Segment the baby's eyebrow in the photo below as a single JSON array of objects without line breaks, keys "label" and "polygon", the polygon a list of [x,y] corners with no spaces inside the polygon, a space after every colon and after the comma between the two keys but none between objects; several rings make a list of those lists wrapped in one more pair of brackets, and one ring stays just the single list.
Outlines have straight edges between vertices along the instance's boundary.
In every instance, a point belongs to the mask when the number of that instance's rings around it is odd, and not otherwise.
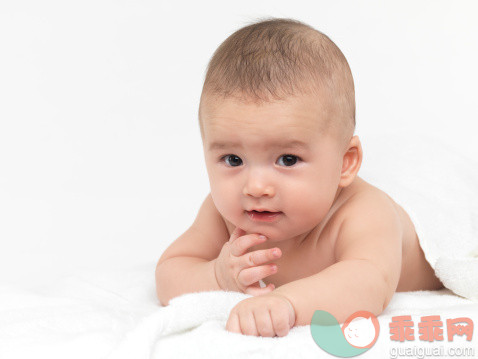
[{"label": "baby's eyebrow", "polygon": [[[266,144],[270,147],[293,148],[300,148],[309,149],[309,145],[303,141],[297,140],[288,140],[290,141],[276,142],[271,142]],[[215,141],[210,144],[209,149],[210,151],[218,149],[222,149],[226,148],[233,147],[243,148],[242,144],[238,142],[226,141]]]}]

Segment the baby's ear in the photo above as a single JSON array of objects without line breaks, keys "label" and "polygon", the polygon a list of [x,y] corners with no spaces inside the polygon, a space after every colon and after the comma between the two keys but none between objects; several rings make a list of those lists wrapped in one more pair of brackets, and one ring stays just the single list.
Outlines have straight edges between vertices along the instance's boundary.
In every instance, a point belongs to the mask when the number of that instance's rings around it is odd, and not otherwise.
[{"label": "baby's ear", "polygon": [[342,187],[346,187],[351,184],[357,175],[362,163],[363,153],[359,137],[355,134],[350,141],[347,149],[343,157],[342,161],[342,165],[340,185]]}]

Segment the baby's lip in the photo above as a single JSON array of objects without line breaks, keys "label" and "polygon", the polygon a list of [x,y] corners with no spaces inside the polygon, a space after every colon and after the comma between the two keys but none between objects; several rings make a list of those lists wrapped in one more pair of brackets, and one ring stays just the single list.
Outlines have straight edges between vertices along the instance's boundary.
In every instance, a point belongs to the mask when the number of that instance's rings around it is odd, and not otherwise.
[{"label": "baby's lip", "polygon": [[252,211],[261,212],[267,212],[276,213],[280,213],[280,211],[275,211],[267,209],[253,209],[246,211],[249,212],[254,212]]}]

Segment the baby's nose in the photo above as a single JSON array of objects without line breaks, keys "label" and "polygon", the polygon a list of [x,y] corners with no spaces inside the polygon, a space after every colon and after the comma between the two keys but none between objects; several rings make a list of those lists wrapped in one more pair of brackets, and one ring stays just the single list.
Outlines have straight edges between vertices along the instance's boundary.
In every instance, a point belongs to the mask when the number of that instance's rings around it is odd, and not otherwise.
[{"label": "baby's nose", "polygon": [[252,179],[250,178],[246,185],[244,187],[243,194],[247,196],[260,197],[265,195],[269,196],[273,196],[275,193],[274,187],[271,184],[267,183],[263,180],[256,179]]}]

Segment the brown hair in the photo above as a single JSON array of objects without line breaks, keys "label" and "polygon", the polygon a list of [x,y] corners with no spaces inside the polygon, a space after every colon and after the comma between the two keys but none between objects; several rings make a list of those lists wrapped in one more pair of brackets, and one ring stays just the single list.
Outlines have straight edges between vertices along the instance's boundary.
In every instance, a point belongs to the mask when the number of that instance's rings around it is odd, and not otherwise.
[{"label": "brown hair", "polygon": [[283,100],[289,96],[301,94],[313,94],[323,101],[325,95],[331,112],[325,120],[327,128],[331,126],[338,130],[341,137],[355,130],[355,98],[353,77],[345,56],[329,37],[308,25],[297,20],[282,18],[267,18],[241,28],[228,37],[216,50],[208,64],[199,107],[199,117],[201,134],[203,137],[203,129],[201,123],[201,109],[206,98],[235,98],[242,101],[258,104],[275,100]]}]

